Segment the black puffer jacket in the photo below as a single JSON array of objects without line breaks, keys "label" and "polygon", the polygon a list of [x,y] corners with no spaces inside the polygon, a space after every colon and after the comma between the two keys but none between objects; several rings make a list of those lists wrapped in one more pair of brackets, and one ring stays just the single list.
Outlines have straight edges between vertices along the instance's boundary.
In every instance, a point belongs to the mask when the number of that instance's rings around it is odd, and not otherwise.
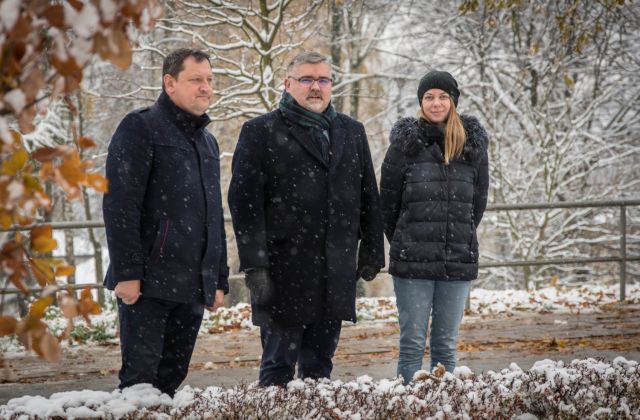
[{"label": "black puffer jacket", "polygon": [[441,128],[413,118],[403,118],[394,125],[390,137],[390,145],[382,167],[381,182],[381,198],[385,224],[385,233],[391,245],[390,254],[390,273],[398,277],[437,280],[474,280],[478,273],[478,246],[476,229],[482,218],[486,206],[489,181],[488,168],[488,138],[485,130],[476,118],[469,116],[461,116],[467,137],[462,154],[445,166],[442,144],[444,140]]}]

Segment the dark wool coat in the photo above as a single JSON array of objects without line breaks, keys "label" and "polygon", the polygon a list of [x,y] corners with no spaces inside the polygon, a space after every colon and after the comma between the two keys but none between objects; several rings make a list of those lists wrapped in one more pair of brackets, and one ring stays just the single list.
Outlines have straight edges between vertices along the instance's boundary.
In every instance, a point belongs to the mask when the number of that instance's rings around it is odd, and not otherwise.
[{"label": "dark wool coat", "polygon": [[385,225],[385,233],[390,243],[390,273],[399,277],[436,280],[470,280],[478,278],[478,245],[476,229],[482,218],[486,206],[489,182],[488,167],[488,140],[486,132],[476,118],[469,116],[461,116],[467,137],[462,154],[445,166],[442,144],[444,140],[442,131],[438,127],[413,118],[403,118],[396,123],[391,131],[389,148],[382,166],[381,185],[381,196]]},{"label": "dark wool coat", "polygon": [[110,143],[106,166],[106,174],[109,181],[109,192],[104,196],[103,212],[110,258],[110,264],[105,280],[106,287],[113,290],[119,281],[137,279],[142,280],[142,292],[144,296],[185,303],[197,302],[212,306],[216,289],[228,290],[228,275],[226,241],[221,201],[219,152],[216,140],[205,128],[210,119],[205,115],[197,117],[178,108],[165,92],[153,106],[131,112],[120,123]]},{"label": "dark wool coat", "polygon": [[256,325],[267,325],[271,320],[282,326],[302,325],[325,319],[356,321],[355,303],[356,266],[384,267],[383,225],[375,176],[364,126],[341,113],[333,120],[330,132],[331,144],[330,164],[326,164],[307,131],[285,119],[280,109],[247,122],[243,125],[233,160],[229,202],[242,270],[253,268],[267,268],[275,291],[275,298],[270,306],[252,305],[253,320]]}]

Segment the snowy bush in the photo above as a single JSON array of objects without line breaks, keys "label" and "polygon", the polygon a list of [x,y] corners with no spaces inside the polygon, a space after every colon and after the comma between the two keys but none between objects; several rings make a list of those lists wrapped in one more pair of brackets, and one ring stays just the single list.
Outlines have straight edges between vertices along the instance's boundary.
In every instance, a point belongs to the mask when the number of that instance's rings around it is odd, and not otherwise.
[{"label": "snowy bush", "polygon": [[594,359],[575,360],[569,364],[547,360],[541,361],[525,372],[514,364],[501,371],[475,375],[466,367],[458,368],[454,374],[418,371],[414,383],[405,386],[398,380],[383,379],[377,382],[365,375],[350,382],[322,380],[294,380],[285,387],[260,387],[255,383],[230,389],[212,387],[202,390],[186,387],[177,393],[173,400],[148,385],[139,385],[110,393],[94,391],[69,392],[54,394],[48,399],[40,397],[23,397],[14,399],[0,409],[0,417],[10,419],[68,418],[72,417],[113,419],[120,418],[136,419],[151,418],[193,419],[197,418],[230,419],[408,419],[416,418],[453,419],[557,418],[562,419],[640,419],[640,372],[637,362],[618,357],[610,365]]}]

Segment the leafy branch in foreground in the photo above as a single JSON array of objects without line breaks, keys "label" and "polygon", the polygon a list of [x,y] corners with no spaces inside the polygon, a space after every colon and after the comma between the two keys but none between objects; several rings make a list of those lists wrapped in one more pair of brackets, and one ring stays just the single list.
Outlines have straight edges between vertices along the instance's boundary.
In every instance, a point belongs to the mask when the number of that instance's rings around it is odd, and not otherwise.
[{"label": "leafy branch in foreground", "polygon": [[[154,0],[132,0],[88,1],[68,0],[53,2],[42,0],[4,1],[0,6],[0,71],[0,227],[3,231],[0,237],[0,274],[25,295],[31,294],[24,280],[33,277],[44,293],[32,303],[27,315],[19,320],[12,316],[0,316],[0,335],[16,334],[24,345],[49,361],[57,361],[61,355],[59,341],[71,331],[73,318],[99,312],[99,306],[93,301],[90,290],[83,291],[79,301],[71,291],[63,292],[55,279],[72,275],[75,269],[60,259],[51,257],[51,252],[57,248],[51,226],[39,224],[51,209],[52,201],[45,188],[49,182],[62,188],[69,200],[80,199],[83,186],[102,192],[108,191],[107,181],[102,175],[90,171],[94,163],[80,159],[80,150],[96,146],[92,139],[77,136],[77,131],[72,127],[72,144],[27,150],[22,135],[35,130],[34,119],[37,113],[46,113],[48,105],[61,96],[72,106],[71,95],[80,86],[84,68],[95,55],[125,70],[131,62],[131,43],[138,32],[150,30],[160,11]],[[69,326],[61,337],[55,337],[42,320],[47,307],[55,301],[56,293],[65,317],[69,319]],[[28,235],[20,232],[31,226]]]}]

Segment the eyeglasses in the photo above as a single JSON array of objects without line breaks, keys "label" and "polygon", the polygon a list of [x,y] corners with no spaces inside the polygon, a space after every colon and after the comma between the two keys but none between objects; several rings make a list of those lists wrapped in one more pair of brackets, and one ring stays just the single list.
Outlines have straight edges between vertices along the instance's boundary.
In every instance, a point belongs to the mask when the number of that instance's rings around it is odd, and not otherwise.
[{"label": "eyeglasses", "polygon": [[317,82],[319,87],[324,88],[331,86],[333,81],[329,78],[323,77],[318,78],[306,77],[307,76],[298,78],[290,76],[287,78],[295,80],[300,83],[303,87],[307,87],[307,88],[312,86],[314,82]]}]

